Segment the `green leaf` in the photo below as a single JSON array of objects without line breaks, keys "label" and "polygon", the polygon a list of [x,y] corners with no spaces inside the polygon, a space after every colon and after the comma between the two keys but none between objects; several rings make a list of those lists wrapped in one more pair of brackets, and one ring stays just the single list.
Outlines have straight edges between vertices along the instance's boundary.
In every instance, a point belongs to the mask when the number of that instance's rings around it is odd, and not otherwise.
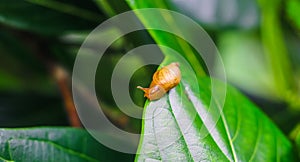
[{"label": "green leaf", "polygon": [[95,2],[101,10],[103,10],[107,15],[111,17],[116,15],[130,10],[130,9],[126,2],[125,1],[113,0],[95,0]]},{"label": "green leaf", "polygon": [[[99,10],[92,11],[87,9],[81,8],[81,6],[72,5],[72,4],[55,1],[42,1],[30,0],[24,1],[13,0],[9,1],[0,1],[0,22],[14,27],[39,33],[51,35],[52,34],[60,35],[66,32],[76,31],[83,30],[91,30],[99,23],[104,19],[104,15],[99,14]],[[91,3],[90,1],[85,3]]]},{"label": "green leaf", "polygon": [[[172,55],[166,55],[164,62],[160,65],[164,66],[175,61],[180,63],[180,67],[182,74],[182,79],[179,85],[162,98],[156,101],[148,102],[145,107],[142,134],[137,156],[136,161],[154,160],[187,161],[293,161],[293,154],[292,145],[276,126],[252,103],[238,91],[232,87],[228,86],[227,88],[225,104],[218,119],[215,113],[222,109],[221,100],[211,95],[212,81],[216,82],[215,80],[204,77],[195,81],[194,75],[188,65],[179,58]],[[222,93],[221,87],[227,86],[222,83],[217,81],[217,94]],[[205,128],[210,131],[207,132]]]},{"label": "green leaf", "polygon": [[0,129],[0,133],[1,137],[0,142],[0,160],[23,161],[83,161],[121,161],[132,161],[132,156],[127,154],[123,154],[109,149],[95,141],[86,131],[80,129],[70,128],[49,128],[43,127],[45,128],[5,129]]},{"label": "green leaf", "polygon": [[[142,136],[136,158],[137,161],[225,161],[293,161],[293,153],[291,144],[281,132],[258,108],[240,93],[232,87],[228,87],[226,93],[226,98],[224,106],[222,104],[222,94],[224,89],[227,85],[214,79],[205,77],[204,71],[194,50],[183,40],[173,35],[161,31],[149,30],[150,34],[158,44],[171,47],[181,54],[184,58],[179,57],[169,50],[161,49],[166,57],[161,66],[164,66],[173,62],[179,62],[182,73],[182,79],[179,85],[159,100],[146,103],[143,123]],[[163,18],[167,25],[176,31],[187,32],[180,25],[175,23],[174,18],[166,13],[159,15],[154,15],[156,21],[152,21],[154,16],[140,13],[137,9],[136,13],[142,22],[147,27],[160,26],[163,21],[157,21]],[[167,5],[161,1],[143,1],[127,0],[128,4],[134,9],[147,8],[164,8],[169,9]]]},{"label": "green leaf", "polygon": [[[277,94],[280,99],[284,101],[289,102],[289,95],[292,93],[298,93],[293,91],[296,89],[296,84],[294,80],[294,77],[292,73],[292,68],[290,57],[288,53],[283,29],[280,21],[281,11],[281,7],[282,5],[281,0],[276,0],[272,3],[266,0],[258,0],[261,8],[262,17],[261,32],[261,36],[264,48],[265,49],[264,56],[268,62],[268,65],[271,69],[272,79],[275,84],[277,90]],[[288,103],[292,105],[294,103]]]},{"label": "green leaf", "polygon": [[296,139],[296,144],[298,156],[298,159],[300,159],[300,134],[299,134]]},{"label": "green leaf", "polygon": [[286,12],[287,16],[291,21],[295,27],[299,30],[300,30],[300,22],[299,15],[300,5],[300,1],[298,0],[290,0],[286,2]]},{"label": "green leaf", "polygon": [[[142,14],[136,13],[137,16],[146,27],[150,28],[148,31],[153,38],[157,44],[166,46],[170,47],[176,51],[184,56],[191,64],[197,75],[198,76],[205,76],[206,74],[205,70],[200,62],[202,61],[201,58],[197,57],[198,55],[196,51],[183,39],[178,36],[177,36],[172,33],[168,33],[163,31],[157,30],[150,30],[153,26],[157,27],[161,26],[165,26],[169,27],[170,31],[176,31],[184,33],[180,27],[178,24],[174,24],[174,20],[175,18],[171,15],[163,15],[163,13],[161,13],[161,15],[154,15]],[[152,8],[156,8],[168,9],[166,5],[165,5],[163,1],[133,1],[127,0],[127,2],[132,9]],[[156,18],[161,18],[154,21],[153,22],[154,16],[156,16]],[[188,30],[188,26],[184,29]],[[163,51],[165,53],[169,51]],[[163,25],[160,23],[164,23]]]},{"label": "green leaf", "polygon": [[300,125],[298,122],[298,124],[290,134],[290,138],[293,139],[293,140],[295,144],[296,151],[298,156],[298,162],[300,159]]},{"label": "green leaf", "polygon": [[[219,35],[218,47],[222,56],[224,64],[226,71],[226,76],[229,82],[250,93],[256,96],[259,96],[273,100],[278,99],[279,93],[277,88],[275,85],[271,71],[272,71],[267,65],[268,63],[263,53],[263,47],[259,37],[252,32],[239,32],[236,31],[232,32],[225,32]],[[222,71],[222,65],[218,65],[220,71]]]}]

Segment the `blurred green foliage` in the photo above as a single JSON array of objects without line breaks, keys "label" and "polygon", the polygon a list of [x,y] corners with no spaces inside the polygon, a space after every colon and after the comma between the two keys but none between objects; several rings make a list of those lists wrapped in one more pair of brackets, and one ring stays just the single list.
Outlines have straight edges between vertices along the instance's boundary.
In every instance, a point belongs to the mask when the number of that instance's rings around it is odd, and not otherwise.
[{"label": "blurred green foliage", "polygon": [[[173,1],[103,0],[41,0],[9,0],[0,0],[0,127],[22,127],[47,125],[56,126],[69,126],[67,114],[64,109],[64,101],[55,78],[51,72],[51,66],[62,66],[71,76],[73,64],[78,50],[86,37],[98,24],[117,14],[137,8],[148,8],[155,7],[168,9],[182,13],[190,17],[202,26],[214,40],[222,56],[226,70],[228,81],[241,90],[268,115],[287,136],[300,121],[300,34],[300,0],[277,0],[272,2],[264,0],[225,1],[221,0],[211,1],[207,0]],[[98,96],[105,105],[105,112],[114,123],[123,129],[133,132],[140,132],[141,120],[129,118],[116,107],[110,89],[110,80],[113,69],[117,62],[127,51],[144,44],[156,43],[170,46],[183,53],[199,72],[199,76],[207,75],[206,68],[201,59],[195,56],[195,51],[183,40],[173,35],[159,31],[140,31],[129,34],[112,44],[105,54],[97,71],[96,80],[96,90]],[[138,70],[131,79],[130,86],[130,93],[133,100],[137,105],[142,106],[145,101],[143,93],[135,88],[138,85],[148,85],[157,66],[149,66]],[[116,29],[108,29],[106,34],[99,37],[99,44],[105,42],[105,38],[120,31]],[[140,17],[141,22],[145,25],[156,21],[148,21]],[[299,135],[291,140],[296,140],[299,148]],[[141,63],[141,60],[132,60],[132,63]],[[184,25],[176,27],[180,30]],[[215,65],[217,72],[219,65]]]},{"label": "blurred green foliage", "polygon": [[300,25],[299,13],[300,7],[300,1],[298,0],[288,0],[286,3],[286,10],[287,16],[290,20],[293,25],[294,24],[297,29],[299,33]]}]

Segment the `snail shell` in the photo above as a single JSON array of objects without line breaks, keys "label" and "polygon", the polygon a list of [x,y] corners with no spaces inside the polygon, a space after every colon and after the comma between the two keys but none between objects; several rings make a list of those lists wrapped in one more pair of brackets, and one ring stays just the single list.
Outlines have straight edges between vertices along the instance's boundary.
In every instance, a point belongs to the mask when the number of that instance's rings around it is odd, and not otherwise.
[{"label": "snail shell", "polygon": [[178,85],[181,79],[181,73],[179,67],[179,63],[175,62],[177,63],[172,63],[166,66],[155,72],[153,76],[152,81],[149,88],[144,88],[140,86],[137,87],[145,92],[144,96],[148,98],[150,100],[156,100],[160,98],[171,89],[177,85]]}]

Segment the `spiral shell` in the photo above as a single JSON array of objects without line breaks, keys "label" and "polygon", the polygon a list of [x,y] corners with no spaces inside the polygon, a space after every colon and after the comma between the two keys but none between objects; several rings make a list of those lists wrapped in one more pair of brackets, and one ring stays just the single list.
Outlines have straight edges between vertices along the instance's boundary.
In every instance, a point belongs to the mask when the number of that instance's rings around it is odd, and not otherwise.
[{"label": "spiral shell", "polygon": [[181,79],[181,73],[179,67],[179,63],[175,62],[168,65],[155,72],[153,76],[152,81],[149,88],[144,88],[140,86],[137,87],[145,92],[144,96],[148,98],[150,100],[156,100],[160,98],[165,95],[168,91],[177,85],[178,85]]}]

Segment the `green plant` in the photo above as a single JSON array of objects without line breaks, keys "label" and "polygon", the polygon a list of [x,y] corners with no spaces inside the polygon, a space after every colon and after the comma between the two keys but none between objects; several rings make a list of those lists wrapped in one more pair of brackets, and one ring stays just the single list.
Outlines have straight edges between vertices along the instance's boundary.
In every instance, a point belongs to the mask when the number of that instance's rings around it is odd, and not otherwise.
[{"label": "green plant", "polygon": [[[198,161],[298,161],[300,157],[300,136],[299,125],[300,109],[299,22],[297,16],[298,0],[283,1],[279,0],[272,2],[260,0],[257,3],[249,0],[236,2],[231,9],[227,9],[223,1],[219,0],[209,6],[206,17],[204,11],[195,10],[193,6],[200,6],[198,1],[183,3],[179,1],[105,0],[86,1],[82,0],[69,1],[65,0],[28,0],[22,1],[0,1],[0,113],[0,157],[0,161],[134,161],[156,160],[163,161],[171,160]],[[225,83],[211,76],[205,63],[193,46],[177,35],[163,31],[150,29],[130,33],[114,42],[106,51],[98,66],[95,87],[103,112],[113,124],[122,129],[131,132],[142,133],[136,156],[112,150],[99,143],[82,129],[68,126],[81,126],[72,100],[70,79],[76,55],[84,40],[95,27],[111,17],[127,11],[134,10],[139,20],[145,27],[150,27],[154,24],[159,26],[158,17],[140,14],[136,9],[157,8],[172,10],[188,16],[204,28],[212,38],[219,49],[226,70],[229,83]],[[110,88],[110,79],[114,68],[125,52],[145,44],[156,44],[172,48],[183,57],[180,57],[161,47],[164,59],[159,67],[167,65],[173,62],[179,62],[182,75],[181,83],[160,99],[156,101],[145,101],[142,92],[136,89],[137,85],[149,85],[157,66],[147,66],[138,70],[131,78],[129,89],[133,101],[141,107],[145,103],[143,116],[147,119],[142,120],[130,118],[119,110],[114,101]],[[185,24],[176,25],[174,16],[162,14],[158,16],[175,30],[181,32],[190,30]],[[108,37],[118,34],[119,28],[113,28],[98,37],[96,42],[101,45],[106,43]],[[222,94],[226,87],[226,96],[223,107],[220,99],[211,93]],[[141,60],[132,57],[130,64],[142,64]],[[214,66],[217,74],[220,66],[217,62]],[[152,117],[156,111],[160,111],[159,115]],[[128,72],[124,66],[124,76]],[[104,137],[113,141],[114,137]],[[211,92],[214,85],[217,91]]]}]

